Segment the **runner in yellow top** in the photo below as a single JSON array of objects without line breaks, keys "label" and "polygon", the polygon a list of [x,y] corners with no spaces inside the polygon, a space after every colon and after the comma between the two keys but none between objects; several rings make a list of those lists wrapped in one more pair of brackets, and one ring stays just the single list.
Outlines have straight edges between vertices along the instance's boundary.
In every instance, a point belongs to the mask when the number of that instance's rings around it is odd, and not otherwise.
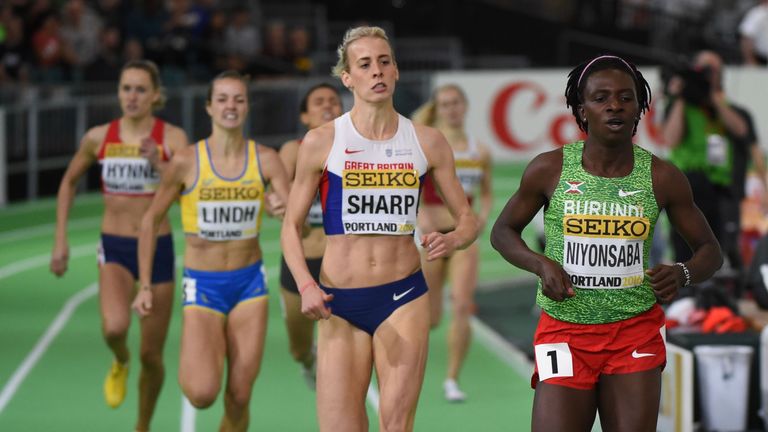
[{"label": "runner in yellow top", "polygon": [[[147,61],[132,61],[123,66],[118,87],[118,96],[122,113],[120,118],[88,130],[61,181],[58,193],[55,242],[49,268],[56,276],[63,276],[67,269],[69,250],[67,235],[67,223],[79,180],[95,162],[100,162],[104,205],[99,252],[99,298],[103,337],[114,357],[104,384],[104,395],[108,405],[116,409],[124,400],[130,355],[126,340],[131,321],[130,304],[136,292],[137,268],[137,240],[141,218],[151,202],[160,177],[171,156],[189,145],[184,131],[155,117],[152,112],[164,104],[159,71],[154,63]],[[139,409],[135,430],[144,431],[148,429],[164,379],[163,350],[172,309],[175,265],[171,228],[166,218],[158,220],[158,251],[154,260],[155,269],[151,282],[156,294],[155,314],[140,321],[141,331],[139,394]]]},{"label": "runner in yellow top", "polygon": [[219,392],[226,361],[228,373],[224,395],[225,412],[219,429],[223,431],[246,431],[249,423],[249,405],[252,387],[260,368],[267,326],[267,292],[258,237],[266,185],[270,184],[281,201],[287,201],[288,183],[287,176],[276,151],[243,138],[243,126],[248,114],[247,78],[234,71],[227,71],[216,77],[211,84],[207,101],[207,111],[212,119],[212,135],[178,154],[164,174],[155,199],[143,218],[139,240],[139,269],[141,288],[132,306],[141,316],[153,314],[154,292],[149,284],[152,274],[151,261],[155,251],[155,234],[170,205],[180,196],[186,244],[184,260],[184,312],[179,379],[183,392],[195,407],[205,408],[213,404]]}]

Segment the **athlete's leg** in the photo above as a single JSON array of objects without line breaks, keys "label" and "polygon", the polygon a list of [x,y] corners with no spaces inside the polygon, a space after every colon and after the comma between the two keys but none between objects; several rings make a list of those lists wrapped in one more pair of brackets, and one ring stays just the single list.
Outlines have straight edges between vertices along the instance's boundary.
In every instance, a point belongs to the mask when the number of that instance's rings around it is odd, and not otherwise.
[{"label": "athlete's leg", "polygon": [[441,321],[443,310],[443,287],[445,283],[447,266],[447,262],[443,258],[431,261],[426,261],[426,255],[422,252],[421,259],[422,271],[428,287],[430,306],[430,324],[431,328],[437,327]]},{"label": "athlete's leg", "polygon": [[531,432],[549,432],[553,431],[572,432],[587,432],[591,431],[595,418],[597,406],[597,390],[580,390],[569,387],[539,382],[536,388],[533,406],[532,425]]},{"label": "athlete's leg", "polygon": [[99,277],[99,296],[103,337],[113,354],[114,359],[105,380],[103,389],[106,403],[113,408],[118,407],[125,400],[128,365],[130,357],[127,345],[127,335],[130,325],[130,305],[135,292],[134,277],[127,268],[114,263],[105,263],[100,266]]},{"label": "athlete's leg", "polygon": [[413,431],[416,408],[423,381],[428,349],[429,325],[428,315],[429,305],[428,296],[422,296],[396,309],[376,330],[373,340],[373,351],[380,392],[380,432]]},{"label": "athlete's leg", "polygon": [[287,290],[281,286],[280,292],[282,297],[284,308],[285,322],[289,337],[289,345],[292,358],[306,367],[311,367],[314,362],[314,355],[312,348],[314,337],[314,321],[309,319],[301,313],[301,297],[296,293]]},{"label": "athlete's leg", "polygon": [[317,395],[317,412],[321,432],[368,432],[368,420],[365,403],[372,370],[372,342],[369,334],[333,314],[328,320],[320,320],[318,324]]},{"label": "athlete's leg", "polygon": [[131,316],[130,304],[135,294],[135,285],[133,276],[127,268],[115,263],[105,263],[100,265],[99,278],[99,297],[102,322],[102,330],[104,339],[117,361],[124,364],[129,361],[129,352],[126,342],[127,335],[130,324]]},{"label": "athlete's leg", "polygon": [[179,369],[179,381],[183,392],[192,405],[198,408],[207,408],[214,402],[220,389],[226,352],[225,316],[219,313],[201,308],[188,306],[184,308],[183,315],[182,336]]},{"label": "athlete's leg", "polygon": [[448,363],[447,378],[457,380],[464,360],[470,346],[471,336],[470,319],[474,312],[474,298],[477,285],[479,250],[477,243],[474,243],[464,250],[457,251],[451,259],[450,268],[452,317],[448,335],[449,359]]},{"label": "athlete's leg", "polygon": [[239,303],[230,313],[226,325],[228,374],[224,398],[225,412],[220,425],[220,432],[246,431],[249,423],[249,412],[248,408],[251,398],[253,385],[259,373],[262,360],[267,327],[268,307],[267,297],[263,296]]},{"label": "athlete's leg", "polygon": [[174,298],[174,281],[153,284],[153,306],[151,314],[141,319],[141,344],[140,351],[141,371],[139,381],[139,415],[136,426],[136,431],[149,431],[149,426],[164,379],[163,351],[171,315]]},{"label": "athlete's leg", "polygon": [[602,375],[598,384],[599,411],[602,430],[608,432],[651,432],[656,431],[661,389],[661,368],[656,368],[651,370],[627,374]]}]

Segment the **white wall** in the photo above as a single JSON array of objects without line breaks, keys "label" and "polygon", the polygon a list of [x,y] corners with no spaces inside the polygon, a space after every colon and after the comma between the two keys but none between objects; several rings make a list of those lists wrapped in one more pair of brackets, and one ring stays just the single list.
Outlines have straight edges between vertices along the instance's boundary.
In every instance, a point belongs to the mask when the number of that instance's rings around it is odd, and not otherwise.
[{"label": "white wall", "polygon": [[[565,143],[580,139],[580,132],[573,118],[570,109],[566,108],[564,94],[569,69],[530,69],[501,72],[444,72],[435,74],[433,81],[434,86],[455,82],[464,89],[469,100],[467,127],[471,134],[490,147],[496,160],[528,160],[537,154],[554,148]],[[753,68],[728,68],[725,73],[727,94],[729,99],[746,107],[751,111],[760,137],[768,143],[768,82],[768,70]],[[641,121],[635,141],[658,154],[663,154],[657,126],[650,120],[661,115],[664,107],[658,68],[640,68],[653,91],[652,112],[646,114]]]}]

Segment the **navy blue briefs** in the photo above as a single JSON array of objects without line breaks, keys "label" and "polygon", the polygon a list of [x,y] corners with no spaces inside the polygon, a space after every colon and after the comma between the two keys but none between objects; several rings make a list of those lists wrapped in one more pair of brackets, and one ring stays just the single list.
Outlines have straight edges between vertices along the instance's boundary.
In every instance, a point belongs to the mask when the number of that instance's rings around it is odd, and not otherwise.
[{"label": "navy blue briefs", "polygon": [[[126,237],[107,234],[102,233],[98,251],[98,258],[99,264],[114,263],[123,266],[133,275],[134,279],[138,280],[138,261],[137,253],[138,239],[133,237]],[[175,258],[172,238],[171,234],[158,236],[152,272],[152,283],[154,284],[174,281],[175,267]]]},{"label": "navy blue briefs", "polygon": [[367,332],[372,336],[380,324],[386,320],[396,309],[416,299],[427,292],[427,285],[421,270],[401,280],[373,287],[357,288],[331,288],[319,285],[325,292],[334,296],[333,300],[327,303],[333,314],[346,320],[353,325]]}]

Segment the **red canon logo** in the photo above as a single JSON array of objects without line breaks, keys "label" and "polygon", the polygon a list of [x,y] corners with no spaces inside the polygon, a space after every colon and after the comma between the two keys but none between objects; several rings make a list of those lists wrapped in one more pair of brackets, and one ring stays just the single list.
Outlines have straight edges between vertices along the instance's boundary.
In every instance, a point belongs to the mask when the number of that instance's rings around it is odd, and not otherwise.
[{"label": "red canon logo", "polygon": [[[521,152],[538,149],[543,150],[562,146],[566,143],[585,138],[585,134],[580,131],[569,109],[565,107],[562,96],[555,97],[543,87],[537,83],[529,81],[516,81],[502,88],[493,99],[491,105],[491,127],[498,140],[506,147],[515,152]],[[659,129],[651,121],[643,120],[640,126],[651,141],[656,145],[661,142]],[[525,142],[516,131],[526,130],[529,136],[532,127],[540,127],[541,131],[536,131],[535,137]],[[520,115],[513,118],[509,112],[515,107],[517,113],[524,112],[526,116]],[[643,117],[654,118],[653,105],[650,110]],[[532,102],[526,107],[515,106],[531,99],[533,95]],[[547,104],[556,104],[554,112],[545,118],[540,118],[547,115],[545,109],[552,112],[554,107]]]}]

